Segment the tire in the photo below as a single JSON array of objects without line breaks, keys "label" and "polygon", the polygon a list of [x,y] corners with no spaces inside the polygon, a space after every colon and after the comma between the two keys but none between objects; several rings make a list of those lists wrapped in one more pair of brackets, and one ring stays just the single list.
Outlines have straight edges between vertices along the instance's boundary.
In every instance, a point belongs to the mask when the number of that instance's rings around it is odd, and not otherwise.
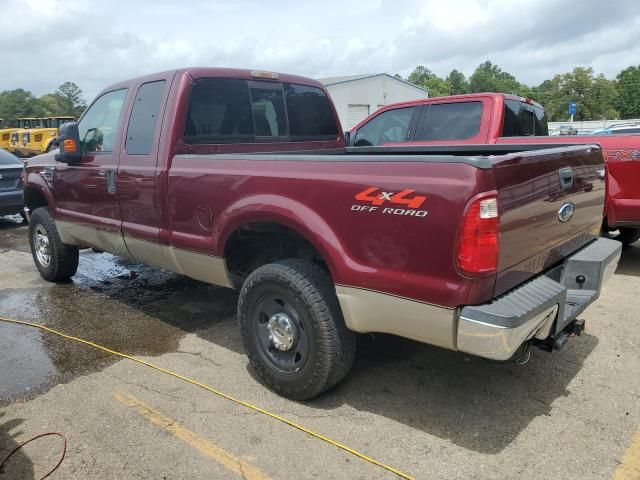
[{"label": "tire", "polygon": [[615,239],[621,242],[626,246],[629,246],[639,240],[640,240],[640,228],[619,228],[619,235]]},{"label": "tire", "polygon": [[296,259],[290,259],[262,266],[251,273],[241,289],[238,307],[238,318],[245,350],[259,378],[276,393],[294,400],[308,400],[331,388],[343,379],[351,368],[355,354],[355,334],[346,327],[331,278],[324,270],[314,264]]},{"label": "tire", "polygon": [[52,282],[59,282],[68,280],[76,273],[79,259],[79,254],[77,246],[67,245],[61,242],[55,223],[47,207],[41,207],[34,210],[31,216],[29,224],[29,240],[33,259],[43,279]]}]

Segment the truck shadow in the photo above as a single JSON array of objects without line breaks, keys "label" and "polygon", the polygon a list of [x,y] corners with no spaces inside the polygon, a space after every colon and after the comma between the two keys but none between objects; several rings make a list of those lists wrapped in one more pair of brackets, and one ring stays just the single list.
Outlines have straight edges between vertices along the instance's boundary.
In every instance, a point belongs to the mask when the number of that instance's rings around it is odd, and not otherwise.
[{"label": "truck shadow", "polygon": [[[13,479],[35,479],[34,475],[33,464],[29,458],[22,450],[18,450],[4,466],[0,470],[0,478]],[[14,439],[23,432],[15,429],[24,421],[20,419],[5,420],[2,417],[6,415],[0,411],[0,461],[4,460],[9,453],[20,444]]]},{"label": "truck shadow", "polygon": [[599,341],[593,336],[584,333],[580,338],[570,340],[563,351],[550,354],[536,349],[532,350],[531,361],[525,365],[493,362],[387,335],[364,336],[360,339],[358,352],[353,370],[344,382],[331,391],[308,404],[312,409],[331,410],[346,404],[359,411],[365,411],[388,418],[473,451],[496,455],[509,445],[535,418],[549,414],[556,399],[570,394],[568,386]]},{"label": "truck shadow", "polygon": [[640,276],[640,240],[633,245],[623,248],[621,258],[617,269],[616,274],[632,276]]}]

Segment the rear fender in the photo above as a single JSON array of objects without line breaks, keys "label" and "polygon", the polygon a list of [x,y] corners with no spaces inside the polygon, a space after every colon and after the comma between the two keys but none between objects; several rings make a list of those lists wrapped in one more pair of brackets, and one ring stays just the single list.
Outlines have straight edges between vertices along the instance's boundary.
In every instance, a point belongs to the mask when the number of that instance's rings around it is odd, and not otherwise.
[{"label": "rear fender", "polygon": [[259,222],[274,222],[282,225],[298,233],[313,245],[318,251],[327,265],[335,283],[339,283],[343,272],[347,270],[357,270],[363,273],[370,273],[373,269],[357,262],[345,251],[339,238],[324,218],[304,204],[279,195],[261,194],[242,198],[228,207],[220,216],[214,230],[214,235],[219,252],[223,253],[227,242],[232,233],[244,225]]}]

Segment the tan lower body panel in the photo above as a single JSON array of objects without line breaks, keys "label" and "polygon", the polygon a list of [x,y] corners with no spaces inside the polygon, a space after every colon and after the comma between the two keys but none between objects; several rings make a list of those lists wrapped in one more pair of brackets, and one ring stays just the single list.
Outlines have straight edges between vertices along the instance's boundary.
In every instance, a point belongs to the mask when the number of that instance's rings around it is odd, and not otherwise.
[{"label": "tan lower body panel", "polygon": [[429,304],[413,300],[373,291],[340,285],[336,285],[336,291],[347,326],[351,330],[364,333],[369,332],[390,333],[426,343],[450,349],[456,349],[455,342],[455,313],[453,309]]},{"label": "tan lower body panel", "polygon": [[124,242],[122,235],[118,232],[114,230],[105,230],[94,227],[90,227],[72,222],[55,220],[55,222],[61,241],[66,244],[73,245],[87,246],[129,259],[133,259]]},{"label": "tan lower body panel", "polygon": [[127,236],[125,240],[126,245],[134,258],[143,263],[155,266],[205,282],[226,287],[233,287],[228,276],[225,262],[223,258],[175,248],[171,246],[157,244]]},{"label": "tan lower body panel", "polygon": [[226,287],[232,287],[223,258],[180,249],[167,245],[161,245],[131,237],[124,237],[118,232],[99,229],[65,221],[56,221],[56,226],[62,242],[71,245],[87,246],[150,265],[158,267],[202,281],[213,284]]}]

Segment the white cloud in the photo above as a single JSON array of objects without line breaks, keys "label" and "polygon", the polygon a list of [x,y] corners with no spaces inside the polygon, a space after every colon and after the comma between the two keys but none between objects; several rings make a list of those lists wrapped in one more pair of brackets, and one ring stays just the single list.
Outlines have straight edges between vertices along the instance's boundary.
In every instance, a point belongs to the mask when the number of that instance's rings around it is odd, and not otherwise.
[{"label": "white cloud", "polygon": [[281,71],[314,77],[375,72],[408,74],[418,63],[443,76],[455,67],[468,75],[481,61],[490,60],[526,83],[534,84],[580,65],[591,66],[610,77],[626,66],[640,63],[640,48],[635,37],[640,29],[640,7],[635,0],[608,2],[585,0],[581,2],[544,0],[517,2],[505,0],[460,0],[453,2],[430,0],[369,0],[309,2],[280,1],[184,0],[179,3],[168,0],[132,2],[121,0],[102,2],[79,0],[3,0],[3,11],[17,14],[0,16],[0,39],[3,55],[0,89],[25,88],[40,94],[53,90],[66,80],[77,82],[89,98],[110,83],[151,72],[192,65],[247,67]]}]

